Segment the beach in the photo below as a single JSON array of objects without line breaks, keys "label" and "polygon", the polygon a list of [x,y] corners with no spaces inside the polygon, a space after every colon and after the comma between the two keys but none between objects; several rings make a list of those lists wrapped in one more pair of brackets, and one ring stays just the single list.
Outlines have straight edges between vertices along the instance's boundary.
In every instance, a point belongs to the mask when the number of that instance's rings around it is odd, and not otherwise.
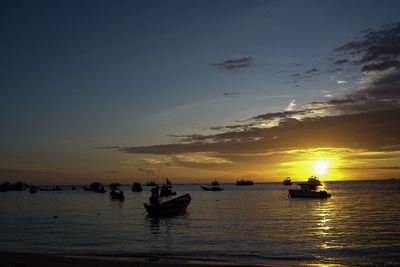
[{"label": "beach", "polygon": [[[229,267],[244,267],[261,266],[259,265],[236,264],[222,263],[209,263],[205,261],[203,263],[199,263],[180,261],[158,260],[152,261],[141,259],[125,258],[103,257],[87,257],[46,255],[36,254],[14,253],[0,253],[0,267],[60,267],[58,266],[67,267],[115,267],[171,267],[222,267],[220,266]],[[267,265],[261,265],[264,266],[297,266],[288,262],[284,263],[282,262],[276,263],[272,263]]]}]

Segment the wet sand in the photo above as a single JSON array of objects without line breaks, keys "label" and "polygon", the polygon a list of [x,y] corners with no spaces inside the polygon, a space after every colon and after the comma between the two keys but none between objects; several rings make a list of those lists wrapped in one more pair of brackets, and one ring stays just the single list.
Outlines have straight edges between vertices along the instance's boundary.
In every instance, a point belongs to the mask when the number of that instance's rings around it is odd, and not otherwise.
[{"label": "wet sand", "polygon": [[202,262],[190,262],[174,260],[167,260],[163,261],[158,259],[154,261],[142,259],[123,258],[103,257],[88,257],[44,255],[19,253],[0,253],[0,267],[171,267],[175,266],[180,267],[243,267],[266,266],[299,266],[299,264],[294,264],[290,262],[285,262],[273,263],[265,265],[249,265],[229,263],[216,263],[214,262],[210,263],[206,261]]}]

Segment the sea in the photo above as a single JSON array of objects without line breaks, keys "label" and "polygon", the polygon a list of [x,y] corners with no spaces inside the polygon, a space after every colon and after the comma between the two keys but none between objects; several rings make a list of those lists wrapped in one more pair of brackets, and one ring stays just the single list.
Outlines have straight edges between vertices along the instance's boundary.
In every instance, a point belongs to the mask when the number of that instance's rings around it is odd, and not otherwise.
[{"label": "sea", "polygon": [[150,196],[150,187],[144,187],[143,192],[132,192],[129,184],[121,187],[125,193],[125,201],[111,201],[108,193],[103,194],[85,191],[79,186],[76,191],[65,185],[62,191],[41,191],[32,195],[29,191],[0,193],[0,251],[81,256],[99,256],[125,258],[138,258],[157,261],[163,259],[202,262],[232,263],[261,265],[285,263],[321,266],[340,265],[363,266],[400,266],[400,181],[353,181],[325,182],[325,189],[333,196],[328,199],[293,199],[288,197],[288,189],[297,185],[285,186],[281,183],[257,183],[251,186],[237,186],[233,184],[222,184],[224,190],[219,192],[201,191],[200,185],[174,185],[174,190],[180,195],[188,192],[193,197],[186,214],[168,218],[149,218],[143,206]]}]

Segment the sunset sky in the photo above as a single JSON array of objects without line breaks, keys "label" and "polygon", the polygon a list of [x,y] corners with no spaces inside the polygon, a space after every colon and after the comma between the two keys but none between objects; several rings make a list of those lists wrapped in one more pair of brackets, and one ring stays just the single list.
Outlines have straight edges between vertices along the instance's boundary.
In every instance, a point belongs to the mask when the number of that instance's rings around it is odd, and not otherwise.
[{"label": "sunset sky", "polygon": [[385,179],[400,176],[400,1],[162,1],[17,1],[0,1],[0,180],[17,181],[42,184],[83,184],[95,181],[143,182],[153,177],[170,177],[175,183],[199,183],[217,179],[223,182],[232,182],[240,178],[250,178],[257,182],[281,181],[288,175],[295,181],[304,180],[311,175],[318,175],[324,180]]}]

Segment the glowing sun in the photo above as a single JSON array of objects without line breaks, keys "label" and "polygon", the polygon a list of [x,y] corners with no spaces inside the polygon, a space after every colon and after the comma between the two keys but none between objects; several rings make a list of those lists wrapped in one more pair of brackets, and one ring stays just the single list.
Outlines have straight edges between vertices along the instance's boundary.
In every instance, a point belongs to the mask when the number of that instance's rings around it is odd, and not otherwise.
[{"label": "glowing sun", "polygon": [[322,175],[326,173],[327,165],[327,163],[323,161],[319,161],[314,164],[314,168],[315,172],[319,175]]}]

